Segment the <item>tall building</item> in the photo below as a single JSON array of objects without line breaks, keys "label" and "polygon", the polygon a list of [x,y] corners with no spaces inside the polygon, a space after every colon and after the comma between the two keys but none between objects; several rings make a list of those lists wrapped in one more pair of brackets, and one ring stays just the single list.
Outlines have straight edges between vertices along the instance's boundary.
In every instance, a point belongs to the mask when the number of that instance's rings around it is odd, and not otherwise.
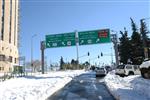
[{"label": "tall building", "polygon": [[19,27],[19,0],[0,0],[0,72],[11,72],[13,69],[13,65],[17,65],[19,63],[18,58],[19,58],[18,45],[19,33],[18,35]]}]

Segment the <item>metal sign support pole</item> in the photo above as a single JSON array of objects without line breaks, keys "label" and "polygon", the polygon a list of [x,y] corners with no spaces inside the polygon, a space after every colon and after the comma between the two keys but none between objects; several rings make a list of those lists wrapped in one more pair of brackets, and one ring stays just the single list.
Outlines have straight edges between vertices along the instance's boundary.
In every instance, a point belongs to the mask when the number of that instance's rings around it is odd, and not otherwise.
[{"label": "metal sign support pole", "polygon": [[42,69],[42,74],[44,74],[44,54],[45,46],[45,42],[43,41],[41,41],[41,46],[40,44],[41,48],[41,57]]},{"label": "metal sign support pole", "polygon": [[79,55],[78,51],[79,39],[78,41],[79,37],[78,39],[78,33],[76,29],[75,34],[76,44],[77,56],[77,66],[79,69]]}]

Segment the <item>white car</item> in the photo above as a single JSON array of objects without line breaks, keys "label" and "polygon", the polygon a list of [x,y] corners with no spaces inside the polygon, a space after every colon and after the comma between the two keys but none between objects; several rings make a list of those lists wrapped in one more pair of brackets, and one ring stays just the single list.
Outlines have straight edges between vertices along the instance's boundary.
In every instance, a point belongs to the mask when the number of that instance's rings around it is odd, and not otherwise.
[{"label": "white car", "polygon": [[150,79],[150,60],[146,61],[145,61],[140,65],[140,69],[142,77],[145,78]]},{"label": "white car", "polygon": [[124,70],[125,65],[118,65],[115,71],[116,74],[119,75],[125,75],[125,68]]},{"label": "white car", "polygon": [[126,65],[119,65],[116,70],[116,74],[121,75],[126,75],[124,76],[133,75],[140,75],[141,74],[140,71],[139,65],[132,65],[128,64]]},{"label": "white car", "polygon": [[101,68],[97,67],[96,70],[96,77],[100,76],[104,76],[107,75],[107,70],[105,68]]}]

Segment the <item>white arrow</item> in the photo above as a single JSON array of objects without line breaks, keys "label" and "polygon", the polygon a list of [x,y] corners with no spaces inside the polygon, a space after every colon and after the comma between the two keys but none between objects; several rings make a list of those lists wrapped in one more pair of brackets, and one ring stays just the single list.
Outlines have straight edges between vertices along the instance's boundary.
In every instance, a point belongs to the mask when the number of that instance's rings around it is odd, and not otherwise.
[{"label": "white arrow", "polygon": [[80,44],[84,43],[84,40],[81,40]]},{"label": "white arrow", "polygon": [[100,41],[99,37],[96,41],[96,43]]}]

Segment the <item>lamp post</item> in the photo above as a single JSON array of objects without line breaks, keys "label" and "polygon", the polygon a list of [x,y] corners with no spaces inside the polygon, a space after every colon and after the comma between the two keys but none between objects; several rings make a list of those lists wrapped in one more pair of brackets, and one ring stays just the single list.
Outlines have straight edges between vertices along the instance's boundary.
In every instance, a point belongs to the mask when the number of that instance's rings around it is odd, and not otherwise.
[{"label": "lamp post", "polygon": [[[146,45],[146,34],[143,33],[143,31],[142,26],[140,30],[142,35],[143,40],[143,44],[144,54],[145,59],[148,58],[148,51]],[[150,18],[150,17],[148,18],[144,18],[140,20],[141,26],[143,25],[143,21],[145,20],[149,20]]]},{"label": "lamp post", "polygon": [[116,63],[117,67],[119,65],[118,52],[118,42],[117,31],[111,30],[111,32],[115,32],[115,34],[111,34],[111,41],[113,42],[114,46],[115,53]]},{"label": "lamp post", "polygon": [[33,38],[37,36],[37,34],[35,34],[31,36],[31,63],[32,73],[33,71]]}]

